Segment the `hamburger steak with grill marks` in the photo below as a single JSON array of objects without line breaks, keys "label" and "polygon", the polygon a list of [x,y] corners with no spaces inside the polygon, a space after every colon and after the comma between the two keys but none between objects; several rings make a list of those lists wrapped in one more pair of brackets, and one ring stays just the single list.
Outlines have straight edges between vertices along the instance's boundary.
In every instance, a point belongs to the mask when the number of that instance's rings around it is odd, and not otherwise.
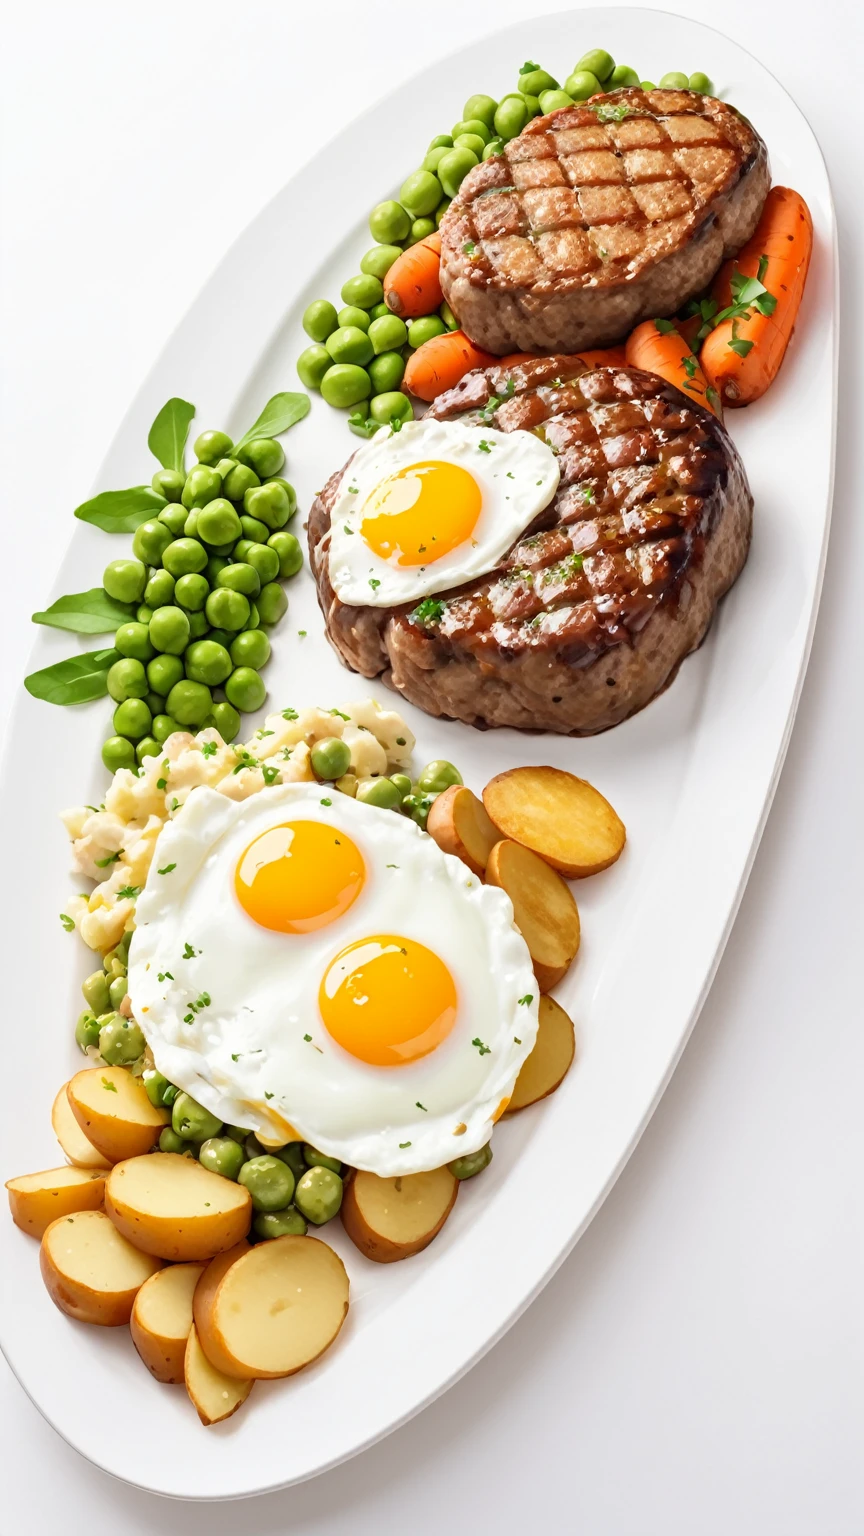
[{"label": "hamburger steak with grill marks", "polygon": [[561,356],[475,370],[434,402],[428,415],[502,430],[536,432],[557,454],[561,478],[556,493],[492,572],[417,604],[397,608],[349,606],[338,600],[329,581],[330,515],[344,471],[336,472],[312,504],[308,524],[310,559],[329,638],[345,664],[368,678],[379,677],[424,711],[482,727],[501,726],[585,735],[608,729],[643,707],[671,682],[682,659],[702,642],[717,603],[742,570],[751,538],[752,500],[742,463],[723,425],[693,399],[653,374],[623,367],[586,371],[579,358]]},{"label": "hamburger steak with grill marks", "polygon": [[535,119],[497,155],[478,165],[468,174],[442,221],[441,283],[444,295],[469,337],[481,348],[498,355],[525,350],[571,353],[620,341],[643,319],[670,316],[709,284],[723,261],[738,253],[754,231],[771,181],[764,141],[734,109],[719,100],[690,91],[625,89]]}]

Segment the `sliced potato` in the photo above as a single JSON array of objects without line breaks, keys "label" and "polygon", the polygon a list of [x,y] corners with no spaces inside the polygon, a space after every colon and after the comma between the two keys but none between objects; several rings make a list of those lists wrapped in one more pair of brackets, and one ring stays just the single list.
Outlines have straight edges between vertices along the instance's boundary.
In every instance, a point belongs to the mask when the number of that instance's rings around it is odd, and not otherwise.
[{"label": "sliced potato", "polygon": [[520,1070],[508,1107],[509,1112],[517,1111],[546,1097],[558,1087],[569,1070],[575,1055],[575,1038],[573,1025],[568,1015],[554,999],[546,995],[540,997],[538,1032],[534,1047]]},{"label": "sliced potato", "polygon": [[491,853],[486,872],[486,882],[504,889],[513,903],[515,920],[528,946],[540,990],[545,993],[561,980],[579,949],[580,940],[580,923],[578,910],[571,892],[561,876],[536,854],[515,842],[505,840],[496,844]]},{"label": "sliced potato", "polygon": [[220,1370],[232,1363],[230,1357],[225,1356],[213,1334],[211,1326],[211,1310],[216,1293],[224,1276],[236,1260],[251,1251],[252,1245],[244,1238],[233,1247],[217,1255],[206,1265],[195,1289],[193,1300],[193,1316],[201,1345],[213,1365]]},{"label": "sliced potato", "polygon": [[54,1220],[78,1211],[98,1209],[102,1206],[104,1195],[104,1174],[100,1170],[68,1166],[11,1179],[6,1184],[13,1221],[23,1231],[39,1239]]},{"label": "sliced potato", "polygon": [[156,1143],[162,1129],[171,1122],[167,1110],[152,1105],[141,1080],[134,1077],[126,1067],[88,1068],[76,1074],[67,1085],[67,1093],[74,1117],[83,1132],[98,1150],[113,1163],[145,1153]]},{"label": "sliced potato", "polygon": [[475,875],[483,876],[491,849],[499,838],[499,833],[491,821],[482,802],[465,785],[453,785],[436,798],[429,811],[427,829],[441,849],[462,859]]},{"label": "sliced potato", "polygon": [[140,1252],[119,1233],[104,1211],[89,1210],[58,1218],[45,1230],[40,1251],[40,1266],[44,1282],[52,1299],[61,1311],[76,1319],[103,1326],[118,1326],[129,1322],[136,1294],[145,1281],[162,1266],[162,1260]]},{"label": "sliced potato", "polygon": [[242,1380],[225,1376],[210,1363],[201,1346],[194,1323],[191,1328],[185,1350],[184,1366],[185,1382],[189,1396],[198,1413],[201,1422],[207,1426],[221,1422],[232,1415],[246,1401],[252,1388],[252,1380]]},{"label": "sliced potato", "polygon": [[187,1341],[193,1324],[193,1294],[204,1267],[200,1262],[171,1265],[158,1271],[149,1278],[137,1293],[130,1318],[130,1330],[134,1344],[144,1363],[157,1380],[166,1384],[182,1383],[185,1379],[184,1368]]},{"label": "sliced potato", "polygon": [[64,1154],[74,1166],[107,1171],[113,1164],[88,1140],[75,1117],[67,1092],[65,1083],[55,1098],[51,1114],[52,1128]]},{"label": "sliced potato", "polygon": [[252,1214],[251,1196],[243,1186],[208,1170],[190,1158],[179,1154],[158,1152],[117,1163],[106,1180],[105,1209],[120,1232],[144,1252],[179,1262],[210,1260],[215,1254],[232,1247],[248,1232]]},{"label": "sliced potato", "polygon": [[441,1229],[455,1202],[459,1184],[447,1167],[427,1172],[393,1177],[380,1177],[371,1172],[359,1171],[346,1182],[341,1212],[343,1226],[356,1247],[370,1259],[379,1263],[389,1263],[413,1256],[428,1246]]},{"label": "sliced potato", "polygon": [[562,770],[548,766],[526,767],[511,769],[493,778],[483,791],[483,801],[488,814],[503,836],[531,849],[568,878],[584,877],[601,871],[616,861],[624,848],[626,833],[624,825],[610,804],[590,783]]},{"label": "sliced potato", "polygon": [[194,1307],[195,1321],[205,1354],[218,1370],[236,1378],[273,1378],[291,1375],[319,1357],[337,1336],[348,1310],[349,1282],[342,1260],[327,1244],[313,1237],[287,1236],[260,1243],[228,1265],[217,1283],[208,1285],[206,1272],[196,1291]]}]

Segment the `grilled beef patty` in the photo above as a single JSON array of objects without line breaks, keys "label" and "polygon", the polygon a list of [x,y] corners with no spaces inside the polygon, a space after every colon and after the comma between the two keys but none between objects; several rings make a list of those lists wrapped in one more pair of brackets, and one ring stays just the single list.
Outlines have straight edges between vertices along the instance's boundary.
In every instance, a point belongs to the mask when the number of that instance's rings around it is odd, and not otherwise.
[{"label": "grilled beef patty", "polygon": [[523,350],[567,353],[620,341],[641,320],[671,315],[709,284],[723,260],[737,253],[754,231],[770,184],[765,143],[736,111],[719,100],[690,91],[623,89],[533,120],[500,154],[478,165],[468,175],[442,221],[441,281],[444,295],[473,342],[497,355]]},{"label": "grilled beef patty", "polygon": [[366,677],[379,676],[422,710],[482,727],[501,726],[587,735],[609,728],[643,707],[671,681],[682,659],[701,643],[717,603],[739,574],[748,554],[753,501],[740,459],[724,428],[705,408],[653,374],[627,368],[586,371],[578,358],[558,357],[474,371],[435,401],[428,415],[511,431],[534,430],[558,453],[561,476],[555,498],[511,548],[496,571],[422,603],[399,608],[349,607],[338,601],[328,580],[330,514],[343,471],[336,471],[312,505],[308,525],[310,559],[329,638],[345,664]]}]

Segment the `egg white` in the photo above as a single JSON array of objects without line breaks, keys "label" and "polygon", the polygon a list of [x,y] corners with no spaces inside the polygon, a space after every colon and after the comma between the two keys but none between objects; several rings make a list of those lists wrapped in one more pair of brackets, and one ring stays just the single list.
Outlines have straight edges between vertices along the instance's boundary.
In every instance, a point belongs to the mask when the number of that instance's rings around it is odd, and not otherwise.
[{"label": "egg white", "polygon": [[[247,1126],[278,1144],[288,1139],[285,1123],[318,1149],[347,1163],[385,1176],[431,1169],[486,1144],[502,1100],[511,1095],[516,1077],[537,1036],[538,989],[525,943],[514,924],[511,901],[502,890],[484,885],[410,820],[314,784],[296,783],[265,789],[240,803],[200,786],[159,836],[149,879],[139,898],[129,961],[130,1002],[161,1072],[227,1123]],[[356,939],[389,932],[423,942],[447,964],[458,990],[457,1020],[447,1039],[427,1057],[398,1067],[376,1067],[357,1060],[330,1037],[319,1015],[318,994],[321,978],[335,955]],[[292,935],[261,928],[244,912],[234,892],[234,868],[248,844],[266,828],[296,819],[324,821],[353,839],[366,864],[366,883],[344,916],[309,935]]]},{"label": "egg white", "polygon": [[[406,425],[397,434],[377,434],[357,451],[342,477],[331,514],[329,577],[335,594],[343,603],[354,606],[394,606],[445,589],[492,570],[519,536],[554,496],[560,476],[557,458],[548,445],[531,432],[472,427],[460,422],[424,419]],[[438,560],[423,567],[401,567],[378,556],[360,537],[361,512],[367,499],[383,479],[415,463],[432,459],[448,461],[470,472],[481,490],[481,513],[471,538]]]}]

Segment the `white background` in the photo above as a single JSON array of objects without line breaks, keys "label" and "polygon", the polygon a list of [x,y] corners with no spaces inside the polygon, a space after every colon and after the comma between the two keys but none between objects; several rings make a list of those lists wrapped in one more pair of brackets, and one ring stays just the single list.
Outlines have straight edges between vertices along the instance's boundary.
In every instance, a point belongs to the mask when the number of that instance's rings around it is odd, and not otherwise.
[{"label": "white background", "polygon": [[[0,1362],[0,1408],[7,1475],[0,1529],[78,1536],[249,1536],[471,1535],[490,1530],[632,1536],[858,1536],[864,1531],[861,1132],[864,797],[864,477],[861,472],[861,258],[862,28],[852,3],[754,0],[681,1],[681,12],[725,29],[773,70],[809,117],[828,161],[840,223],[842,275],[841,415],[833,535],[812,661],[783,779],[730,944],[694,1037],[636,1154],[585,1237],[534,1306],[472,1374],[386,1443],[311,1484],[246,1504],[198,1507],[169,1503],[120,1486],[86,1465],[50,1431]],[[4,399],[1,718],[27,664],[30,611],[43,605],[71,527],[70,511],[91,489],[102,457],[139,382],[226,248],[313,148],[416,69],[524,13],[517,0],[497,0],[492,10],[441,0],[433,7],[379,0],[302,5],[285,0],[151,0],[136,6],[104,0],[31,0],[6,13],[2,244]],[[527,1231],[531,1212],[513,1210],[513,1243]],[[37,985],[30,1017],[3,1026],[39,1030]],[[105,1436],[136,1434],[134,1424],[105,1423]],[[710,58],[668,64],[712,72]],[[297,239],[315,241],[298,208]],[[5,900],[14,899],[14,871],[4,870]]]}]

